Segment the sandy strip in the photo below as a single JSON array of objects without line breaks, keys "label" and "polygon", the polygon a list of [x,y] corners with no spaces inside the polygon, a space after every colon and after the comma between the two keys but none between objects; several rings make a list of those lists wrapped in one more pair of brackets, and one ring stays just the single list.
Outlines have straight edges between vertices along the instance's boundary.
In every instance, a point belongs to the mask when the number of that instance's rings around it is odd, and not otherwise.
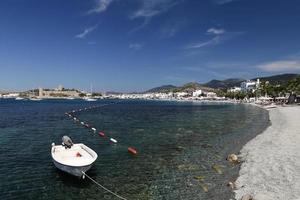
[{"label": "sandy strip", "polygon": [[263,133],[257,136],[246,144],[241,151],[242,156],[244,161],[241,167],[238,178],[236,182],[237,186],[236,195],[236,199],[240,200],[244,194],[251,194],[255,200],[293,200],[300,199],[300,106],[295,106],[293,107],[281,107],[270,110],[270,118],[272,125],[266,129]]}]

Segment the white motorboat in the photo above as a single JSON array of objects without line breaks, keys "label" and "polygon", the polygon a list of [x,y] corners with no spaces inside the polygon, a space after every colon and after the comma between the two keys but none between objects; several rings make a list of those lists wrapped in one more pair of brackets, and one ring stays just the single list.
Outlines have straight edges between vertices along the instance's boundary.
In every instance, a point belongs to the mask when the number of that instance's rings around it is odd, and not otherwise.
[{"label": "white motorboat", "polygon": [[34,101],[41,101],[42,99],[34,97],[30,97],[32,98],[29,98],[29,100]]},{"label": "white motorboat", "polygon": [[59,169],[70,174],[75,176],[84,178],[84,173],[89,170],[92,166],[92,165],[96,160],[98,156],[97,153],[85,145],[81,143],[75,144],[73,144],[72,140],[67,136],[65,136],[61,139],[63,140],[62,145],[56,145],[52,143],[51,155],[53,160],[54,165]]},{"label": "white motorboat", "polygon": [[97,99],[93,98],[84,98],[85,101],[97,101]]},{"label": "white motorboat", "polygon": [[16,97],[15,100],[24,100],[24,98],[20,97]]}]

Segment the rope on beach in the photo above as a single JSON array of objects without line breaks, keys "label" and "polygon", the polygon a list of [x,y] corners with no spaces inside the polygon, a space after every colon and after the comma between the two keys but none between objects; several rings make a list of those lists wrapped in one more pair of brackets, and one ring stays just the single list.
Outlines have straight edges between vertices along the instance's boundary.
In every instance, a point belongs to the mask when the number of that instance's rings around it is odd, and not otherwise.
[{"label": "rope on beach", "polygon": [[85,176],[97,185],[106,191],[110,193],[118,198],[123,200],[127,200],[127,199],[115,193],[102,185],[95,180],[89,176],[84,172],[82,170],[82,174]]}]

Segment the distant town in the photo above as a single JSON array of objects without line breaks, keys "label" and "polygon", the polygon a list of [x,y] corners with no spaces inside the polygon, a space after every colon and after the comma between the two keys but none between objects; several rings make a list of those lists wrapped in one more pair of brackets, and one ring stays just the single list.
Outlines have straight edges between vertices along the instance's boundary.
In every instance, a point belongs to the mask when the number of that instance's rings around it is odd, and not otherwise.
[{"label": "distant town", "polygon": [[177,87],[171,85],[154,88],[145,92],[137,93],[104,93],[87,92],[76,89],[68,89],[60,85],[56,88],[52,89],[41,88],[20,92],[3,92],[0,94],[0,98],[14,98],[17,100],[37,100],[35,101],[46,99],[82,99],[88,101],[95,101],[99,99],[141,99],[164,100],[204,101],[220,101],[231,100],[249,102],[272,102],[281,104],[290,101],[297,103],[300,103],[300,75],[296,74],[286,74],[268,77],[264,77],[250,80],[233,79],[229,79],[222,81],[213,80],[206,84],[192,83],[188,83],[181,87]]}]

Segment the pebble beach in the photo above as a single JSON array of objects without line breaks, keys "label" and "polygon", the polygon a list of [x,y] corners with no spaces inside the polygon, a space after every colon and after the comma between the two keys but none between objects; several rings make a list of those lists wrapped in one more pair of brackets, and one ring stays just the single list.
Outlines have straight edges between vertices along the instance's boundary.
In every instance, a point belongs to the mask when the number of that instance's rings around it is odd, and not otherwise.
[{"label": "pebble beach", "polygon": [[287,199],[292,200],[300,198],[300,143],[300,106],[287,106],[285,107],[278,107],[270,110],[269,112],[271,124],[263,133],[257,136],[246,144],[241,151],[241,156],[243,160],[237,181],[236,182],[235,198],[239,200],[247,195],[251,195],[253,199],[258,200],[280,200]]}]

